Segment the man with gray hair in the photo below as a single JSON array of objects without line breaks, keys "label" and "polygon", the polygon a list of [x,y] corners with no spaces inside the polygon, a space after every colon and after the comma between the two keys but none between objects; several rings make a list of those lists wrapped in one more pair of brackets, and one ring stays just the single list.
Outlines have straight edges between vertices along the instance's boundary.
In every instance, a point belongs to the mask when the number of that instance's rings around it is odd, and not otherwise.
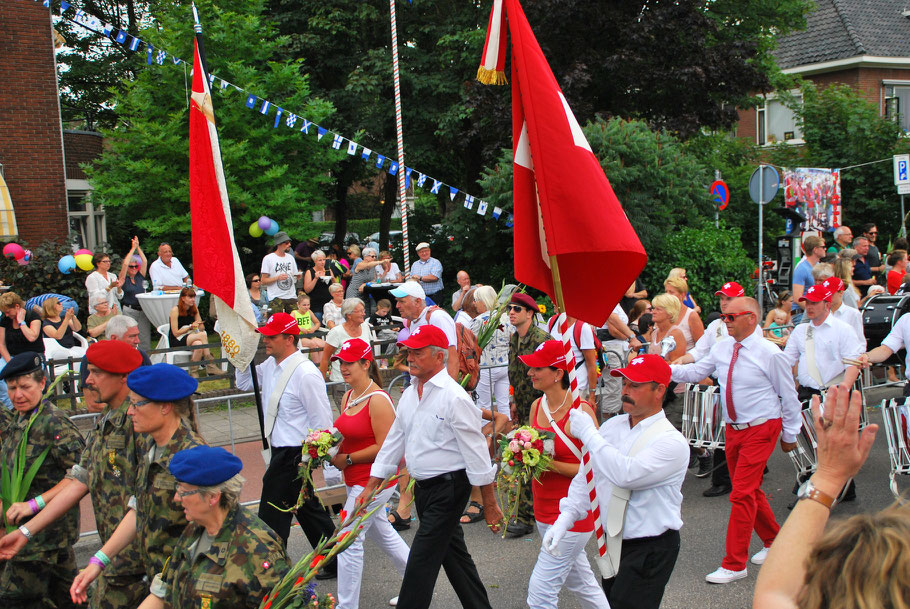
[{"label": "man with gray hair", "polygon": [[852,283],[858,287],[863,298],[867,295],[870,286],[875,285],[876,281],[872,274],[871,267],[867,258],[869,251],[869,242],[866,237],[862,236],[855,238],[853,246],[859,257],[855,261],[852,279]]},{"label": "man with gray hair", "polygon": [[851,229],[849,227],[842,225],[835,230],[834,235],[834,242],[827,250],[827,254],[832,255],[837,255],[842,250],[850,247],[853,236]]},{"label": "man with gray hair", "polygon": [[420,283],[416,281],[409,280],[389,293],[398,299],[396,306],[403,317],[408,321],[407,327],[412,334],[418,328],[425,325],[432,325],[438,327],[446,336],[448,343],[446,368],[449,374],[454,379],[458,381],[459,363],[455,322],[447,313],[438,307],[426,307],[426,295]]},{"label": "man with gray hair", "polygon": [[[148,354],[138,347],[140,341],[138,323],[132,318],[121,314],[113,317],[108,321],[105,330],[105,339],[119,340],[137,349],[142,357],[141,366],[148,366],[152,364]],[[99,412],[104,408],[104,404],[98,401],[98,393],[85,385],[89,373],[87,356],[81,360],[80,369],[80,385],[83,389],[84,395],[84,400],[89,412]]]}]

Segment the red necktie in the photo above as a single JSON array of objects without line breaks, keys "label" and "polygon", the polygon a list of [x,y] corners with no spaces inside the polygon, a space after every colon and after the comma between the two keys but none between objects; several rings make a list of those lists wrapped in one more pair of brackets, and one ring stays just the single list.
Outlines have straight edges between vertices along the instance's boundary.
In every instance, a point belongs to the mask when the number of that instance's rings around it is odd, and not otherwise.
[{"label": "red necktie", "polygon": [[737,360],[739,351],[742,347],[742,343],[736,342],[734,346],[727,377],[726,386],[726,406],[728,416],[732,422],[736,422],[737,418],[733,402],[732,390],[733,370],[735,364]]}]

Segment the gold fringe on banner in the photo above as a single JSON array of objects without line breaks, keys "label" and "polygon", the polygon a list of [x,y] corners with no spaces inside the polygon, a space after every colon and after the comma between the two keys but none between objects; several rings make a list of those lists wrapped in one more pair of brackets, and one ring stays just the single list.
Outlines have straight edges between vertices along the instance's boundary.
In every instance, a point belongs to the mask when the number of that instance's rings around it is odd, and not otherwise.
[{"label": "gold fringe on banner", "polygon": [[481,66],[478,69],[476,79],[483,84],[488,85],[504,85],[508,84],[508,81],[504,71],[491,70]]}]

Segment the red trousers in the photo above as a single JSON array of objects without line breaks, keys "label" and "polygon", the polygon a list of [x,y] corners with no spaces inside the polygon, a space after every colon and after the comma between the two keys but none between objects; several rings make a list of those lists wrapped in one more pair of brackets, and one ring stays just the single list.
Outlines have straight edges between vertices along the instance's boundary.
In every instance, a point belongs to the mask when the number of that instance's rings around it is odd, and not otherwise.
[{"label": "red trousers", "polygon": [[757,426],[738,431],[728,425],[725,430],[727,463],[732,483],[732,491],[729,497],[731,508],[726,535],[726,554],[722,562],[722,567],[736,571],[743,570],[746,566],[750,541],[753,529],[765,546],[770,546],[780,529],[761,486],[766,464],[775,447],[782,428],[782,421],[778,418]]}]

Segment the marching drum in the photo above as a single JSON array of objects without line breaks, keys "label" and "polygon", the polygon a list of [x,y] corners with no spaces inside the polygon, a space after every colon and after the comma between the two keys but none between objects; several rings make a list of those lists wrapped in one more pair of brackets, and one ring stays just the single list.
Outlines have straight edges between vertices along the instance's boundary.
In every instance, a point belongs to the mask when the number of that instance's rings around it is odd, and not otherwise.
[{"label": "marching drum", "polygon": [[882,412],[889,453],[891,468],[889,476],[891,491],[896,498],[900,498],[897,483],[897,475],[910,475],[910,436],[908,436],[908,421],[910,421],[910,411],[903,398],[882,401]]},{"label": "marching drum", "polygon": [[682,433],[690,445],[697,448],[723,449],[725,445],[724,433],[725,427],[721,401],[721,395],[717,386],[705,386],[694,384],[686,384],[684,395],[682,419]]},{"label": "marching drum", "polygon": [[873,297],[868,300],[861,310],[862,315],[864,332],[867,340],[867,351],[878,346],[891,330],[902,315],[910,311],[910,295],[897,295],[881,294]]}]

